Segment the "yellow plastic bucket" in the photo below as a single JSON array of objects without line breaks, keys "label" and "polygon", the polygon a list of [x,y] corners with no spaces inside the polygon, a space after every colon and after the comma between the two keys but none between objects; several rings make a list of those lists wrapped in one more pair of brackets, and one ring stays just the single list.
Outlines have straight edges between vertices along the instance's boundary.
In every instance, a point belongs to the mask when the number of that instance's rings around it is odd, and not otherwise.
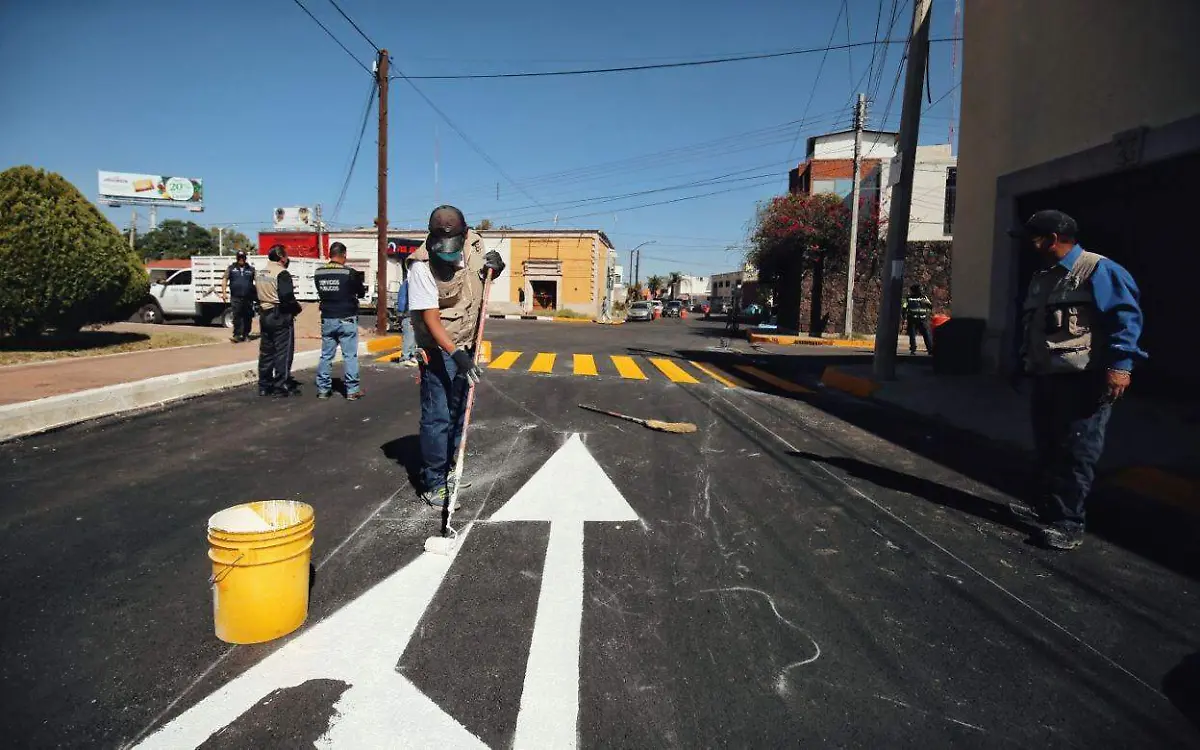
[{"label": "yellow plastic bucket", "polygon": [[233,506],[211,516],[208,523],[209,556],[212,563],[212,585],[215,635],[223,641],[236,644],[260,643],[286,635],[301,626],[307,617],[314,510],[309,504],[289,500],[265,500]]}]

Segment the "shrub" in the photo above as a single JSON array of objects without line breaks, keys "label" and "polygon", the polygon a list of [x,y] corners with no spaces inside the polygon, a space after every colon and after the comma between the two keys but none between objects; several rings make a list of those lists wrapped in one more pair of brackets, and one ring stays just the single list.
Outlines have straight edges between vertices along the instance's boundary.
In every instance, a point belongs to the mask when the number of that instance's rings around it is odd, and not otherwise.
[{"label": "shrub", "polygon": [[113,224],[69,182],[58,174],[20,165],[0,173],[0,334],[30,336],[52,329],[60,333],[74,332],[89,324],[124,318],[146,295],[149,283],[143,265]]}]

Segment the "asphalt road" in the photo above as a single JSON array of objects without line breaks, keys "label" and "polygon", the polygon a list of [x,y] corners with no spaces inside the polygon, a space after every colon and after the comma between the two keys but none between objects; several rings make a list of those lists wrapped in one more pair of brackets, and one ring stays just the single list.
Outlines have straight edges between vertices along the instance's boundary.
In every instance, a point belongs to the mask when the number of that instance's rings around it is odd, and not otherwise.
[{"label": "asphalt road", "polygon": [[[576,735],[580,747],[1155,747],[1200,746],[1195,696],[1200,694],[1200,613],[1195,581],[1099,535],[1068,556],[1030,546],[1029,530],[1007,516],[1006,478],[1023,470],[1003,454],[967,448],[960,437],[815,388],[821,366],[841,355],[818,349],[785,356],[722,341],[719,322],[667,321],[627,326],[490,321],[493,360],[504,351],[522,352],[508,369],[490,369],[479,391],[459,515],[463,535],[453,559],[422,554],[423,540],[437,529],[438,513],[418,503],[407,475],[415,464],[419,404],[411,369],[367,364],[364,401],[266,400],[248,387],[129,417],[92,423],[0,446],[0,620],[3,624],[0,711],[6,742],[19,747],[203,747],[563,746],[550,738]],[[213,637],[205,522],[213,512],[238,502],[269,497],[299,498],[316,506],[315,576],[307,625],[272,645],[230,647]],[[578,409],[582,401],[637,416],[696,423],[694,435],[664,434]],[[674,382],[650,358],[670,359],[699,382]],[[611,357],[632,357],[646,379],[622,377]],[[597,375],[576,374],[574,354],[593,354]],[[537,353],[556,354],[548,373],[529,373]],[[692,362],[751,387],[728,388]],[[776,375],[772,384],[739,367],[739,363]]]}]

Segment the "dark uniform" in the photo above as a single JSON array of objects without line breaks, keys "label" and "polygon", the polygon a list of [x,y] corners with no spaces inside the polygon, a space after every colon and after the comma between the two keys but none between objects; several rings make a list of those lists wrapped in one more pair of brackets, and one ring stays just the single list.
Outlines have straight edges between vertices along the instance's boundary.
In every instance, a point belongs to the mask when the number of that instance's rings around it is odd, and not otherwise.
[{"label": "dark uniform", "polygon": [[233,325],[233,340],[238,341],[246,341],[249,337],[253,315],[253,303],[255,299],[255,269],[247,263],[240,265],[235,263],[228,267],[226,275],[229,291]]},{"label": "dark uniform", "polygon": [[363,273],[342,263],[331,261],[317,270],[314,276],[315,283],[320,299],[322,348],[316,375],[316,385],[319,397],[328,397],[332,387],[331,371],[333,358],[340,345],[343,359],[343,377],[347,398],[354,399],[360,394],[358,359],[358,317],[359,301],[367,294]]},{"label": "dark uniform", "polygon": [[286,267],[277,261],[270,261],[265,272],[257,275],[256,290],[261,312],[260,319],[261,333],[260,337],[259,382],[260,395],[288,396],[292,387],[291,365],[294,354],[294,318],[301,310],[295,296],[293,280]]},{"label": "dark uniform", "polygon": [[933,311],[933,306],[931,300],[923,294],[920,286],[914,285],[910,290],[910,294],[905,300],[903,306],[905,310],[908,334],[910,343],[910,352],[915,355],[917,351],[916,337],[919,332],[925,345],[927,353],[932,354],[933,346],[930,329],[930,322]]}]

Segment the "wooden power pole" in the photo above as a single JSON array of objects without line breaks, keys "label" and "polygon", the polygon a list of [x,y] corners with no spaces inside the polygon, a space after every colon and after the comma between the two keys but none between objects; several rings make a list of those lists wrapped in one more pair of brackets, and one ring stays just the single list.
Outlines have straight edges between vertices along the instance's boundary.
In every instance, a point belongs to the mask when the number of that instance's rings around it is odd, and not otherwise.
[{"label": "wooden power pole", "polygon": [[911,209],[912,189],[920,120],[920,110],[927,61],[932,0],[914,0],[913,22],[909,45],[899,140],[900,176],[892,194],[885,261],[882,268],[882,299],[876,332],[873,366],[875,379],[886,380],[894,379],[906,250]]},{"label": "wooden power pole", "polygon": [[853,333],[854,300],[857,242],[859,219],[859,208],[862,142],[866,116],[866,99],[864,94],[860,93],[857,98],[854,114],[855,137],[853,163],[853,176],[851,200],[851,222],[849,240],[848,274],[844,332],[845,338],[851,338]]},{"label": "wooden power pole", "polygon": [[387,333],[387,275],[388,223],[387,194],[388,113],[389,59],[387,49],[382,49],[379,54],[376,70],[379,96],[378,107],[379,126],[378,137],[378,203],[376,223],[377,229],[376,316],[376,331],[380,336]]}]

